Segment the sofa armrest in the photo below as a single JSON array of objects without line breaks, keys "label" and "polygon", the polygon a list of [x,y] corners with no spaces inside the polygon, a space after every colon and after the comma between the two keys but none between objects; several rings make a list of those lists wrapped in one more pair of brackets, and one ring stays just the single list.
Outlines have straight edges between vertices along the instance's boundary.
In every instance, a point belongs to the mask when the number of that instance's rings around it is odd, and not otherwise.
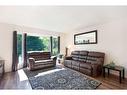
[{"label": "sofa armrest", "polygon": [[102,71],[102,65],[99,63],[91,63],[92,69],[92,74],[94,77],[100,75]]},{"label": "sofa armrest", "polygon": [[51,56],[52,61],[53,59],[53,64],[56,65],[56,61],[57,57],[55,56]]},{"label": "sofa armrest", "polygon": [[66,59],[64,60],[72,60],[72,56],[68,56],[64,58]]},{"label": "sofa armrest", "polygon": [[35,63],[35,59],[33,58],[29,58],[29,62],[31,63]]},{"label": "sofa armrest", "polygon": [[51,56],[50,58],[54,60],[58,59],[57,58],[56,56]]}]

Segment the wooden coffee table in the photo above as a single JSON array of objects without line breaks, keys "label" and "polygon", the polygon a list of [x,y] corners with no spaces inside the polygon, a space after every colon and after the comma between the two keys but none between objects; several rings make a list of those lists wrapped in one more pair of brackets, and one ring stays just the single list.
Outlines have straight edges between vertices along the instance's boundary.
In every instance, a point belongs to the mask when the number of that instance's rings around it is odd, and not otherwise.
[{"label": "wooden coffee table", "polygon": [[124,67],[120,66],[116,66],[116,65],[113,67],[109,65],[111,64],[106,64],[108,65],[104,65],[103,68],[103,77],[105,77],[105,69],[109,70],[108,71],[108,77],[110,73],[110,70],[118,71],[119,73],[119,80],[120,84],[123,78],[124,80],[125,75],[125,71]]}]

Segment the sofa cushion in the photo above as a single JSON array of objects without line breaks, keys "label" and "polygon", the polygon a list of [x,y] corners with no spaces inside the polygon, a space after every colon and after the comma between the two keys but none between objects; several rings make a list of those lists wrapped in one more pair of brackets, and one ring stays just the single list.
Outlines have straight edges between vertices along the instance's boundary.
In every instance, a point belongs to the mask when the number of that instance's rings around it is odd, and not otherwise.
[{"label": "sofa cushion", "polygon": [[79,71],[79,66],[72,65],[72,68],[75,70]]},{"label": "sofa cushion", "polygon": [[86,59],[82,58],[77,59],[82,62],[86,62]]},{"label": "sofa cushion", "polygon": [[96,63],[98,59],[99,58],[91,57],[93,56],[88,56],[86,62],[91,63]]},{"label": "sofa cushion", "polygon": [[90,63],[88,63],[80,62],[80,68],[92,69],[92,67]]},{"label": "sofa cushion", "polygon": [[81,61],[86,62],[87,57],[88,53],[88,51],[80,51],[78,56],[78,60]]},{"label": "sofa cushion", "polygon": [[106,54],[99,52],[92,52],[94,51],[90,52],[89,51],[88,56],[86,62],[93,63],[91,64],[99,63],[103,63],[104,59],[104,55]]},{"label": "sofa cushion", "polygon": [[79,56],[77,55],[72,55],[72,59],[78,61]]},{"label": "sofa cushion", "polygon": [[103,59],[105,54],[101,52],[94,52],[92,51],[88,53],[88,56],[97,57],[95,58],[99,58],[102,57]]},{"label": "sofa cushion", "polygon": [[73,51],[72,50],[71,55],[79,55],[80,51]]},{"label": "sofa cushion", "polygon": [[64,60],[64,65],[67,66],[71,66],[71,60]]},{"label": "sofa cushion", "polygon": [[98,58],[90,56],[89,57],[88,55],[87,60],[97,61],[98,59]]},{"label": "sofa cushion", "polygon": [[87,56],[88,55],[88,51],[81,51],[80,50],[79,55]]},{"label": "sofa cushion", "polygon": [[82,59],[87,59],[87,56],[79,55],[78,57]]},{"label": "sofa cushion", "polygon": [[77,60],[81,61],[86,62],[87,56],[79,55],[79,59]]},{"label": "sofa cushion", "polygon": [[43,65],[37,65],[34,67],[34,71],[36,69],[41,69],[54,66],[54,64],[47,64]]},{"label": "sofa cushion", "polygon": [[77,66],[79,66],[79,61],[72,60],[72,62],[71,60],[72,65]]},{"label": "sofa cushion", "polygon": [[37,61],[38,60],[45,60],[50,59],[51,55],[50,52],[46,52],[36,51],[32,52],[34,51],[30,52],[26,55],[28,55],[28,58],[33,58]]},{"label": "sofa cushion", "polygon": [[80,68],[79,71],[87,75],[91,75],[90,76],[92,75],[92,71],[88,69],[82,68]]},{"label": "sofa cushion", "polygon": [[53,60],[37,60],[39,61],[35,61],[35,65],[44,65],[49,64],[53,64]]},{"label": "sofa cushion", "polygon": [[79,61],[78,60],[78,59],[80,51],[73,51],[71,54],[73,60]]}]

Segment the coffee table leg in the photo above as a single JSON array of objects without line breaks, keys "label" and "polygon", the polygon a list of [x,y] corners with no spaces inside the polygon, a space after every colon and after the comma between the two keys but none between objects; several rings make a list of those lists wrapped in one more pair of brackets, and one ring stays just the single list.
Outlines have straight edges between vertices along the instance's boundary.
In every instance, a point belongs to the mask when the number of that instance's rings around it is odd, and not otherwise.
[{"label": "coffee table leg", "polygon": [[123,68],[123,80],[125,77],[125,72]]},{"label": "coffee table leg", "polygon": [[121,71],[119,71],[119,80],[121,84]]}]

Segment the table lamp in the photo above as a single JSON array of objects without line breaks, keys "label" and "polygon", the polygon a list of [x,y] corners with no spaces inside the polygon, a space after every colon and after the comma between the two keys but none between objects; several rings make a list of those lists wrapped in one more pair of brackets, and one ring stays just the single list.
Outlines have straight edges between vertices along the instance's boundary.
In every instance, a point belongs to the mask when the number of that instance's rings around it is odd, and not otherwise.
[{"label": "table lamp", "polygon": [[68,49],[71,48],[71,45],[67,45],[69,46],[65,47],[65,56],[68,56]]}]

